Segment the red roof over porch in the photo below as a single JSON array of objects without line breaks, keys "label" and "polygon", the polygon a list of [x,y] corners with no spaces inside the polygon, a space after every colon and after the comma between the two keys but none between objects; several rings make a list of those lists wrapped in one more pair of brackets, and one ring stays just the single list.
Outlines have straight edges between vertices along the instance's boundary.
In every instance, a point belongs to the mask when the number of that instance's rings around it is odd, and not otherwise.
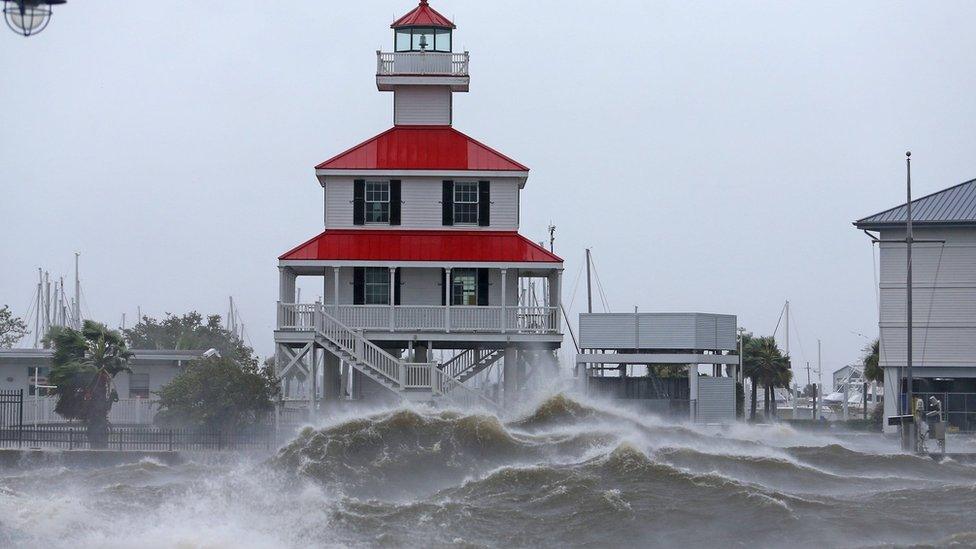
[{"label": "red roof over porch", "polygon": [[562,262],[562,259],[513,231],[434,231],[412,230],[347,230],[339,229],[326,231],[280,256],[279,260],[352,260],[375,261],[440,261],[483,262],[538,262],[543,263]]}]

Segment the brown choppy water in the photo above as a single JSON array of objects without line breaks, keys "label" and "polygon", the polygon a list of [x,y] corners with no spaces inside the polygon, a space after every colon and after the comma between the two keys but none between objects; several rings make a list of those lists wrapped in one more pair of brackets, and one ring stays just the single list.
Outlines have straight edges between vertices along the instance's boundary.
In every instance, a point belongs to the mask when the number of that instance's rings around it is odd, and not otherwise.
[{"label": "brown choppy water", "polygon": [[401,547],[795,547],[976,546],[976,467],[950,461],[943,463],[897,453],[891,442],[873,436],[845,439],[799,432],[784,426],[765,427],[735,426],[724,430],[685,426],[559,395],[545,400],[524,416],[506,422],[492,415],[418,408],[393,410],[304,430],[270,459],[201,456],[171,467],[148,460],[123,466],[70,469],[56,465],[0,471],[0,546],[21,547]]}]

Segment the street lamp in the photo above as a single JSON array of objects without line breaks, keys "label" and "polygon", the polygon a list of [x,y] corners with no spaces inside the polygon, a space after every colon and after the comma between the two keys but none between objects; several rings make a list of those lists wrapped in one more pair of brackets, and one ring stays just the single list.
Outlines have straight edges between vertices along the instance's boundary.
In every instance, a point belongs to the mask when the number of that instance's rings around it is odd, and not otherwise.
[{"label": "street lamp", "polygon": [[3,12],[5,21],[11,30],[26,37],[39,33],[48,25],[52,16],[52,6],[56,4],[64,4],[67,0],[3,0]]}]

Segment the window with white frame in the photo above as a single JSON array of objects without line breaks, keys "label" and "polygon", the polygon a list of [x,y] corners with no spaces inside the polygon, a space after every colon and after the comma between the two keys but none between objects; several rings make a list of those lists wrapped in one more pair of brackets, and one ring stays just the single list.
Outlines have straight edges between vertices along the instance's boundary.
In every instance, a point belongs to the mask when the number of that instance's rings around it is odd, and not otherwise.
[{"label": "window with white frame", "polygon": [[390,221],[390,182],[372,181],[365,182],[365,221],[368,223],[377,223],[388,224]]},{"label": "window with white frame", "polygon": [[28,378],[28,395],[33,396],[37,394],[41,396],[46,396],[53,394],[51,389],[42,386],[48,385],[48,379],[49,367],[44,367],[31,366],[27,368]]},{"label": "window with white frame", "polygon": [[149,398],[150,394],[150,378],[149,373],[129,373],[129,394],[130,398]]},{"label": "window with white frame", "polygon": [[390,269],[380,267],[378,268],[365,268],[364,273],[364,303],[367,305],[390,305]]},{"label": "window with white frame", "polygon": [[451,271],[452,277],[452,289],[451,294],[452,298],[451,302],[452,306],[478,306],[477,283],[477,269],[456,269]]},{"label": "window with white frame", "polygon": [[479,186],[477,182],[455,182],[454,187],[454,224],[478,224],[479,198]]}]

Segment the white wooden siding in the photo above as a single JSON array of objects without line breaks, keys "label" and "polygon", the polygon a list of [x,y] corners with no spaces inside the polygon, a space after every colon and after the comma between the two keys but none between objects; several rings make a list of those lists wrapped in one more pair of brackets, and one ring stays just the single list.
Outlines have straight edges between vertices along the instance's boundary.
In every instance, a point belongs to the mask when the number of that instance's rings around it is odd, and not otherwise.
[{"label": "white wooden siding", "polygon": [[325,221],[326,228],[422,229],[455,230],[518,230],[518,211],[519,191],[517,178],[490,179],[491,202],[490,209],[490,225],[486,227],[465,225],[457,226],[442,226],[442,179],[424,178],[401,178],[401,226],[396,226],[368,224],[364,226],[353,225],[353,178],[328,177],[326,182]]},{"label": "white wooden siding", "polygon": [[398,86],[394,92],[395,125],[451,125],[452,93],[448,86]]},{"label": "white wooden siding", "polygon": [[[916,231],[916,239],[945,239],[945,245],[937,243],[919,243],[913,246],[913,367],[976,367],[976,229],[931,229],[923,228]],[[906,364],[907,331],[906,304],[906,245],[898,243],[885,243],[880,245],[880,300],[881,366],[901,367]],[[904,239],[904,231],[883,231],[881,237],[885,240]]]}]

